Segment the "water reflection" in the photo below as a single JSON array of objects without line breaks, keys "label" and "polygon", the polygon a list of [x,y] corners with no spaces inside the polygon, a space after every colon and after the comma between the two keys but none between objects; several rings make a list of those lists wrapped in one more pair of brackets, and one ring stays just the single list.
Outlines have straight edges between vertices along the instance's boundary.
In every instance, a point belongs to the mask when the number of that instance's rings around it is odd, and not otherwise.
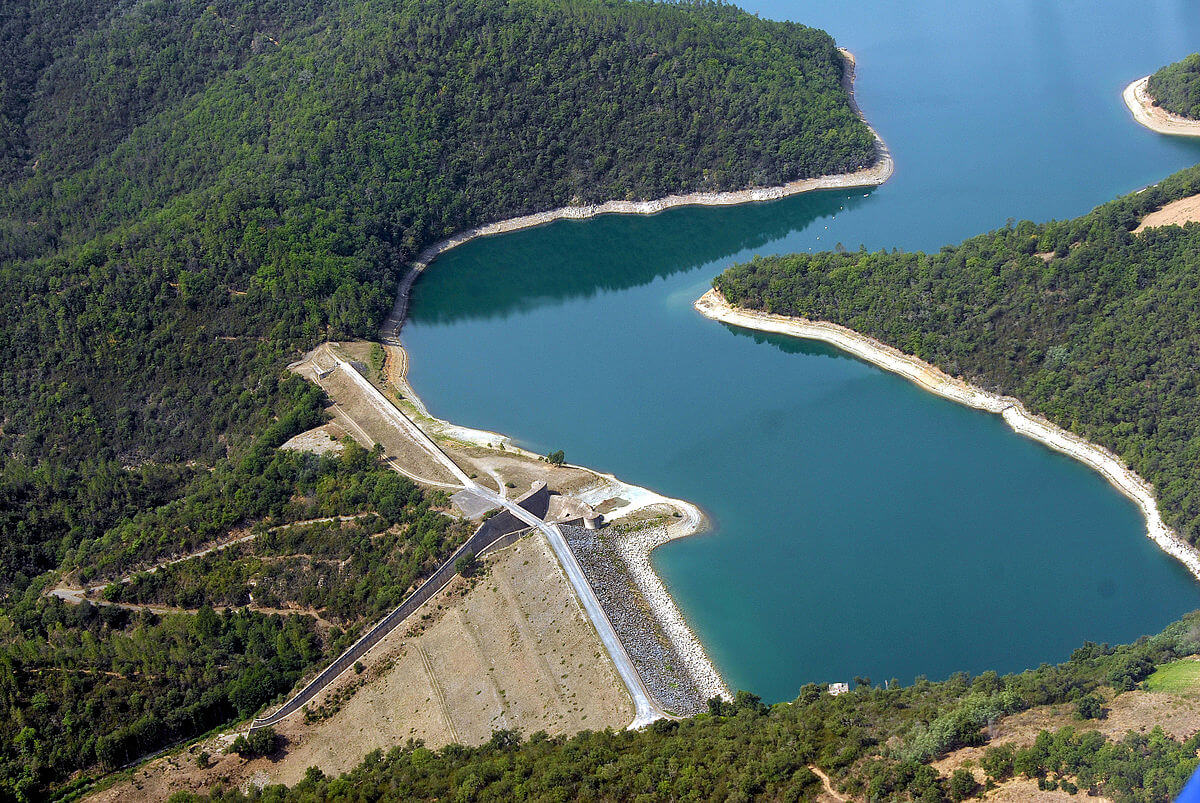
[{"label": "water reflection", "polygon": [[745,329],[722,322],[720,325],[733,335],[750,339],[757,344],[768,345],[786,354],[798,354],[823,357],[838,360],[856,360],[860,359],[831,345],[819,341],[800,339],[791,336]]},{"label": "water reflection", "polygon": [[416,284],[410,319],[415,324],[443,324],[475,319],[500,318],[567,299],[592,297],[600,292],[632,288],[781,240],[822,220],[862,206],[870,200],[868,191],[861,190],[812,193],[778,201],[730,207],[693,207],[674,209],[652,216],[609,215],[587,221],[565,220],[505,236],[504,248],[495,248],[495,238],[478,239],[443,255]]}]

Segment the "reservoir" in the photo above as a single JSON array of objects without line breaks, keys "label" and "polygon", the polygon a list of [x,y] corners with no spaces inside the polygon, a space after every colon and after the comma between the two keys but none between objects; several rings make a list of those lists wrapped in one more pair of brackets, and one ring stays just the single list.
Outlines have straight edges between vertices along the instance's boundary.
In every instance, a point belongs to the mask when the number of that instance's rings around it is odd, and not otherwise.
[{"label": "reservoir", "polygon": [[934,249],[1018,219],[1068,218],[1200,160],[1200,143],[1164,138],[1135,125],[1119,98],[1125,84],[1189,53],[1200,38],[1200,23],[1189,2],[831,2],[762,1],[744,5],[760,15],[823,27],[858,57],[858,100],[897,160],[895,177],[878,190],[818,193],[741,207],[676,209],[654,216],[604,216],[473,241],[440,257],[417,284],[402,337],[411,355],[410,378],[433,414],[459,424],[502,432],[537,452],[564,449],[569,460],[701,505],[712,519],[712,531],[658,549],[654,564],[731,688],[747,688],[771,700],[791,699],[804,682],[946,676],[955,671],[1014,671],[1064,659],[1085,640],[1118,644],[1155,631],[1200,603],[1200,585],[1150,541],[1136,507],[1083,465],[1011,432],[999,417],[963,408],[825,345],[733,329],[701,318],[690,306],[724,267],[758,254],[857,247]]}]

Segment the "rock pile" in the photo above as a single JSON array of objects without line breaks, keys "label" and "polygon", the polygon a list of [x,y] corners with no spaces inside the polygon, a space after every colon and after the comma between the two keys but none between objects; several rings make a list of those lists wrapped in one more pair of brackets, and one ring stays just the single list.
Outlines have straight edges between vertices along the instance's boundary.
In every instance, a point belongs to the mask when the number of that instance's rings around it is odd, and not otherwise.
[{"label": "rock pile", "polygon": [[686,663],[667,638],[638,589],[616,544],[617,533],[609,530],[593,531],[575,526],[559,526],[631,659],[650,692],[663,708],[676,714],[687,715],[707,710],[706,699],[689,674]]}]

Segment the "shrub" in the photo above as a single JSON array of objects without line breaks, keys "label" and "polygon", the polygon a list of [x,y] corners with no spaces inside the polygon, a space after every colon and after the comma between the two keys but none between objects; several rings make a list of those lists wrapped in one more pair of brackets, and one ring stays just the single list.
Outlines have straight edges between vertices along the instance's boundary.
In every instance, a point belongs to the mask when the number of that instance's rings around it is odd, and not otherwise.
[{"label": "shrub", "polygon": [[1085,719],[1100,719],[1104,718],[1103,700],[1097,695],[1093,693],[1082,696],[1077,702],[1076,705],[1077,712],[1080,718]]},{"label": "shrub", "polygon": [[971,771],[964,768],[958,768],[952,775],[949,782],[949,796],[952,801],[961,801],[973,797],[979,789],[979,785]]},{"label": "shrub", "polygon": [[242,734],[238,736],[226,751],[228,753],[236,753],[243,758],[247,759],[274,754],[280,745],[280,738],[272,727],[265,727],[252,731],[248,735]]},{"label": "shrub", "polygon": [[458,558],[454,563],[456,572],[464,577],[471,577],[477,573],[479,566],[475,553],[468,551]]}]

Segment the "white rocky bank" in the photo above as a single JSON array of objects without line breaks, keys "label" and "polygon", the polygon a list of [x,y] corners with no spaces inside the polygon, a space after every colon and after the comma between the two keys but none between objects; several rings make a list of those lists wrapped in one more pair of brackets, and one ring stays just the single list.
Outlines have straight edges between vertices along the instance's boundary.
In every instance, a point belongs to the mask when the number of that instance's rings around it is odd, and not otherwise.
[{"label": "white rocky bank", "polygon": [[732,307],[717,290],[711,290],[693,304],[706,317],[744,328],[779,333],[826,342],[909,380],[940,396],[971,407],[1000,414],[1013,430],[1074,458],[1094,469],[1137,505],[1145,518],[1148,536],[1166,552],[1183,563],[1196,578],[1200,580],[1200,551],[1182,540],[1162,519],[1157,507],[1153,487],[1130,469],[1113,453],[1030,413],[1018,400],[985,391],[962,380],[950,376],[933,366],[883,343],[836,324],[779,315]]}]

